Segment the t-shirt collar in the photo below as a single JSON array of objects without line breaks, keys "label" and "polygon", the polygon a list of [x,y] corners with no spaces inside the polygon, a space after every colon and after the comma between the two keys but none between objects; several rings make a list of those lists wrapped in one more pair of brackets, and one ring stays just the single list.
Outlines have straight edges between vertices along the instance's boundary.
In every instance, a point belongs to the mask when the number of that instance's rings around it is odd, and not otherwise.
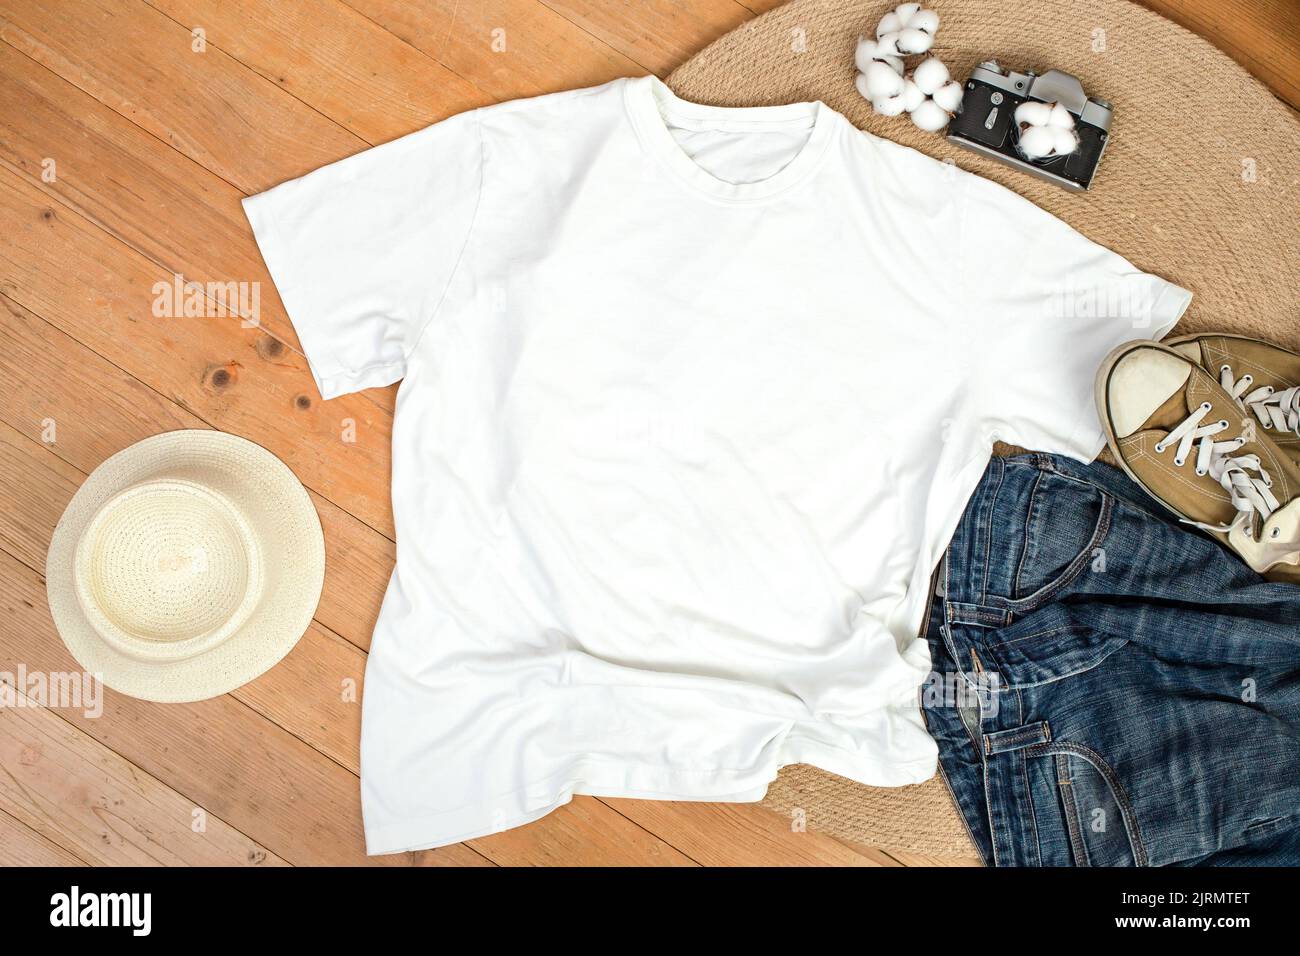
[{"label": "t-shirt collar", "polygon": [[[750,202],[768,199],[803,181],[821,165],[838,124],[840,116],[820,101],[756,107],[722,107],[694,103],[678,98],[658,77],[648,76],[625,81],[625,101],[629,115],[643,148],[689,186],[722,201]],[[674,125],[731,130],[758,129],[784,127],[811,127],[809,137],[792,160],[771,176],[755,182],[731,183],[714,176],[691,159],[675,140],[664,117],[670,116]]]}]

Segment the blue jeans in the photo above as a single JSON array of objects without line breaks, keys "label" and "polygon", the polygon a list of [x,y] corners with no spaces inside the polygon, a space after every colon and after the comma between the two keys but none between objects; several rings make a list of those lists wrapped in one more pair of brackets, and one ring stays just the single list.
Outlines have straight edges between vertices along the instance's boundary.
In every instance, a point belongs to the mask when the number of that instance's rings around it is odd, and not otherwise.
[{"label": "blue jeans", "polygon": [[922,692],[926,722],[939,744],[941,771],[984,859],[991,865],[1300,865],[1300,586],[1267,583],[1219,544],[1168,515],[1121,472],[1105,464],[1082,465],[1056,456],[1032,454],[992,461],[970,502],[940,568],[926,626],[935,670]]}]

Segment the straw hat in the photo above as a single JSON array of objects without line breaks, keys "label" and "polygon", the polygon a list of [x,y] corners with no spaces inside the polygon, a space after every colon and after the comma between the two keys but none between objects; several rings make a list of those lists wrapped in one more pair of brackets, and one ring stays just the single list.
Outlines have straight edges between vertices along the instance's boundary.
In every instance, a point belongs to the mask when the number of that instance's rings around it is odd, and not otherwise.
[{"label": "straw hat", "polygon": [[47,595],[55,625],[76,661],[110,687],[137,698],[163,702],[196,701],[226,693],[261,675],[290,651],[311,622],[324,580],[324,543],[319,519],[304,488],[287,466],[265,449],[243,438],[215,431],[183,430],[153,436],[118,452],[93,471],[74,496],[55,529],[47,557]]}]

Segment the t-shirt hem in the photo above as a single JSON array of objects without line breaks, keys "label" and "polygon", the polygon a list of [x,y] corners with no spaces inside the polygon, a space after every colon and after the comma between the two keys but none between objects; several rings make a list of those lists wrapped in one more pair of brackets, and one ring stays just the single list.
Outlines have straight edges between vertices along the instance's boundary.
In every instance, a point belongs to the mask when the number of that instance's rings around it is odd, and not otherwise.
[{"label": "t-shirt hem", "polygon": [[937,753],[911,760],[883,761],[861,757],[807,738],[791,736],[783,744],[781,759],[746,770],[690,771],[580,758],[560,783],[554,778],[516,790],[516,796],[546,788],[539,804],[510,814],[488,811],[481,802],[426,816],[365,827],[367,854],[371,856],[431,849],[481,837],[534,822],[580,796],[657,800],[751,803],[762,800],[781,767],[797,763],[807,763],[865,785],[891,787],[920,783],[933,777],[937,768]]},{"label": "t-shirt hem", "polygon": [[279,230],[276,212],[276,189],[243,198],[241,203],[262,256],[296,332],[310,371],[323,401],[366,388],[387,385],[404,377],[405,368],[402,363],[375,364],[359,369],[339,369],[330,350],[311,329],[310,317],[321,310],[307,290],[307,283],[299,280],[292,255]]}]

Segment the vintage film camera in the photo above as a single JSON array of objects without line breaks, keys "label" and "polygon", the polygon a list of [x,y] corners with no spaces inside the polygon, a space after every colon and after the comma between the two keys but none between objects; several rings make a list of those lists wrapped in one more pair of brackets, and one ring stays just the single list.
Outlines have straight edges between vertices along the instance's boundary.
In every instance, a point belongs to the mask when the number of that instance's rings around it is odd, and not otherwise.
[{"label": "vintage film camera", "polygon": [[[994,59],[977,66],[967,81],[961,106],[947,127],[947,138],[958,145],[993,158],[1076,192],[1089,189],[1108,140],[1113,111],[1111,104],[1086,95],[1079,80],[1068,73],[1052,69],[1041,76],[1032,71],[1021,73],[1002,69]],[[1040,159],[1028,159],[1018,148],[1019,129],[1014,119],[1015,108],[1027,100],[1061,103],[1073,116],[1080,146],[1070,154]]]}]

